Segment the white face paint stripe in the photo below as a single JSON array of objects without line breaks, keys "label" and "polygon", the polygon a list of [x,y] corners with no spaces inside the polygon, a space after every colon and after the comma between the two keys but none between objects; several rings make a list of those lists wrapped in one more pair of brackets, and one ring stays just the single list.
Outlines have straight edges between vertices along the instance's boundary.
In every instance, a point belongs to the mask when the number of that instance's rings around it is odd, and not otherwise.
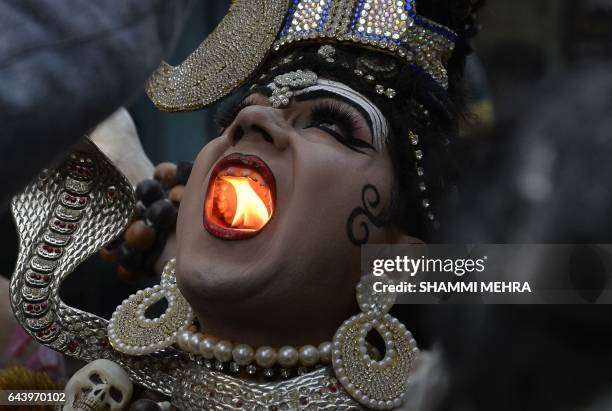
[{"label": "white face paint stripe", "polygon": [[381,151],[384,147],[389,133],[389,124],[387,120],[380,110],[365,96],[342,83],[324,79],[318,79],[317,84],[300,90],[295,92],[294,95],[297,96],[322,90],[334,94],[338,95],[353,102],[361,107],[364,112],[368,114],[372,127],[372,135],[373,144],[377,151]]}]

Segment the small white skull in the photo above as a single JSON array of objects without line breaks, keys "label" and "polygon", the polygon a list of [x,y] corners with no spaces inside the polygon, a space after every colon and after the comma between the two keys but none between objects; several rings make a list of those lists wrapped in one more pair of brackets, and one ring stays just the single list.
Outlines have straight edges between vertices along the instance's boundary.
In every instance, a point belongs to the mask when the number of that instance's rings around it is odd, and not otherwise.
[{"label": "small white skull", "polygon": [[76,372],[68,382],[65,389],[66,395],[66,402],[62,411],[80,410],[89,411],[123,411],[129,403],[133,390],[133,386],[126,372],[117,364],[108,360],[101,359],[91,362]]}]

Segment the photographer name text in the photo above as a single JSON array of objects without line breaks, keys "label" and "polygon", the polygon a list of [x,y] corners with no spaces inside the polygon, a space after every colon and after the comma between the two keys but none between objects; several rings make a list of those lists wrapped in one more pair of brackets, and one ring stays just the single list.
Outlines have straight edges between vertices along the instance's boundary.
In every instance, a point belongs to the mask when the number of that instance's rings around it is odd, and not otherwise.
[{"label": "photographer name text", "polygon": [[477,281],[469,282],[442,282],[422,281],[417,283],[403,282],[396,284],[386,284],[382,282],[375,282],[372,289],[377,293],[532,293],[531,288],[528,282]]}]

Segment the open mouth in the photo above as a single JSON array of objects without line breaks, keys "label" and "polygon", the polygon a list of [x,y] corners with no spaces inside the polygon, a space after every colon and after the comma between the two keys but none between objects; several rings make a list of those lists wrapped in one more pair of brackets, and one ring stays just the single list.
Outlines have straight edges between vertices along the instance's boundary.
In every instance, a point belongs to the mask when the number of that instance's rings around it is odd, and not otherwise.
[{"label": "open mouth", "polygon": [[211,175],[204,207],[204,225],[207,231],[214,236],[227,240],[241,240],[255,236],[263,230],[272,217],[274,210],[276,198],[276,189],[274,176],[267,164],[257,156],[234,153],[225,157],[217,163]]}]

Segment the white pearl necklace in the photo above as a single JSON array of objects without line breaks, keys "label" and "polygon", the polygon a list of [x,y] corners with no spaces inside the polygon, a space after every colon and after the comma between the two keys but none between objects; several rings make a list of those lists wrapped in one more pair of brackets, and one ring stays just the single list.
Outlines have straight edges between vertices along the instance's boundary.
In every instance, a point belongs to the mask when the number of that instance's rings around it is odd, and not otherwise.
[{"label": "white pearl necklace", "polygon": [[232,362],[236,364],[233,371],[237,371],[239,366],[247,367],[247,371],[254,373],[255,364],[265,370],[269,370],[278,365],[284,369],[288,369],[298,366],[308,368],[320,364],[326,365],[331,363],[332,355],[332,342],[323,342],[317,347],[310,345],[304,345],[298,349],[291,346],[284,346],[277,350],[268,346],[262,346],[256,349],[246,344],[234,344],[225,340],[219,340],[213,337],[205,336],[201,333],[187,330],[179,334],[177,341],[178,346],[183,350],[202,357],[208,360],[216,360],[221,363]]}]

